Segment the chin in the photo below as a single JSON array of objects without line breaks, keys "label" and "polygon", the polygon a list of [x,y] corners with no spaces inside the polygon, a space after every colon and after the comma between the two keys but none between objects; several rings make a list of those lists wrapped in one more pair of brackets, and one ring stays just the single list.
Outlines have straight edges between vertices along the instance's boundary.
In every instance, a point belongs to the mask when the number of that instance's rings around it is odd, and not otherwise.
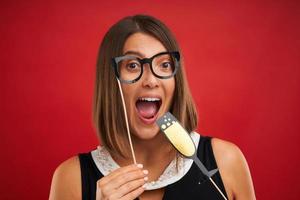
[{"label": "chin", "polygon": [[158,136],[159,132],[160,132],[158,127],[156,126],[158,125],[153,125],[153,127],[146,127],[135,129],[139,131],[134,131],[132,132],[134,136],[136,139],[145,140],[149,140],[153,139]]}]

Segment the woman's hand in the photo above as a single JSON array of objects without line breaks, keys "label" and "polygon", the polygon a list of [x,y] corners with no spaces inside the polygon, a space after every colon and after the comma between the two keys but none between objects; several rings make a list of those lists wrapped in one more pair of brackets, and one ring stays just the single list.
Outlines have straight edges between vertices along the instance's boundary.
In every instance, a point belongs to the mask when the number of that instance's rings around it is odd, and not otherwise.
[{"label": "woman's hand", "polygon": [[122,167],[112,172],[106,176],[102,178],[97,181],[96,196],[96,200],[132,200],[136,198],[144,192],[144,185],[148,179],[147,175],[149,171],[143,169],[143,165],[139,164],[127,165],[129,166]]}]

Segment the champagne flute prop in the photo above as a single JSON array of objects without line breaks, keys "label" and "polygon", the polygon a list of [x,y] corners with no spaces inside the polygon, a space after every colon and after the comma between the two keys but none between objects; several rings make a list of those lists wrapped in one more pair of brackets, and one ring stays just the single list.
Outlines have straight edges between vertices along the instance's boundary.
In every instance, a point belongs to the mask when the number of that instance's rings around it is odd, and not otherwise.
[{"label": "champagne flute prop", "polygon": [[167,113],[157,120],[156,122],[160,129],[165,135],[169,141],[174,147],[177,151],[185,157],[193,160],[199,168],[203,174],[207,177],[218,191],[225,200],[228,200],[216,184],[211,177],[219,170],[215,169],[210,171],[209,172],[197,156],[197,153],[195,145],[192,139],[186,130],[180,124],[178,121],[171,113],[167,112]]}]

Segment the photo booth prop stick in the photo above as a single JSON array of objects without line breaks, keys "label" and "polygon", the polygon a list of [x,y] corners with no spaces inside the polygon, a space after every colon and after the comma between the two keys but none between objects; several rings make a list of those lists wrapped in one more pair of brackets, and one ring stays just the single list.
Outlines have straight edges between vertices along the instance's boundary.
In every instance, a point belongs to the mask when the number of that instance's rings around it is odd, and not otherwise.
[{"label": "photo booth prop stick", "polygon": [[197,153],[195,145],[192,139],[186,130],[180,124],[178,121],[171,113],[167,112],[167,113],[157,120],[156,122],[160,129],[165,135],[167,138],[177,151],[185,157],[193,160],[199,168],[203,174],[207,177],[218,191],[225,200],[228,200],[219,188],[215,183],[211,177],[219,170],[217,169],[216,169],[209,171],[206,168],[202,163],[197,156]]},{"label": "photo booth prop stick", "polygon": [[135,155],[133,146],[131,138],[131,134],[130,133],[128,120],[126,108],[125,102],[121,86],[121,84],[118,78],[117,79],[118,87],[119,89],[122,102],[124,113],[125,120],[126,124],[127,133],[130,146],[131,152],[133,159],[134,164],[138,164],[137,163]]}]

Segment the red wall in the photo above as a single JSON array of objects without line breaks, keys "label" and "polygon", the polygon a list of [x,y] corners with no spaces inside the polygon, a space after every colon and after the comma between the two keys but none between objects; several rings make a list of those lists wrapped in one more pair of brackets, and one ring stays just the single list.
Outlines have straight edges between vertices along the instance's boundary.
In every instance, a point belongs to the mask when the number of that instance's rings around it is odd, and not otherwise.
[{"label": "red wall", "polygon": [[183,51],[189,83],[199,111],[200,119],[199,132],[232,141],[242,149],[249,163],[258,199],[299,199],[299,137],[300,63],[299,55],[300,50],[299,1],[243,1],[184,1],[180,0],[164,1],[155,0],[143,1],[108,1],[102,2],[98,0],[87,3],[83,1],[14,1],[0,1],[1,19],[1,69],[0,73],[1,97],[0,141],[1,165],[0,199],[47,199],[53,171],[58,164],[69,157],[95,148],[97,141],[91,122],[91,112],[96,56],[99,44],[104,34],[112,24],[124,16],[140,13],[151,14],[161,19],[172,29],[178,39]]}]

